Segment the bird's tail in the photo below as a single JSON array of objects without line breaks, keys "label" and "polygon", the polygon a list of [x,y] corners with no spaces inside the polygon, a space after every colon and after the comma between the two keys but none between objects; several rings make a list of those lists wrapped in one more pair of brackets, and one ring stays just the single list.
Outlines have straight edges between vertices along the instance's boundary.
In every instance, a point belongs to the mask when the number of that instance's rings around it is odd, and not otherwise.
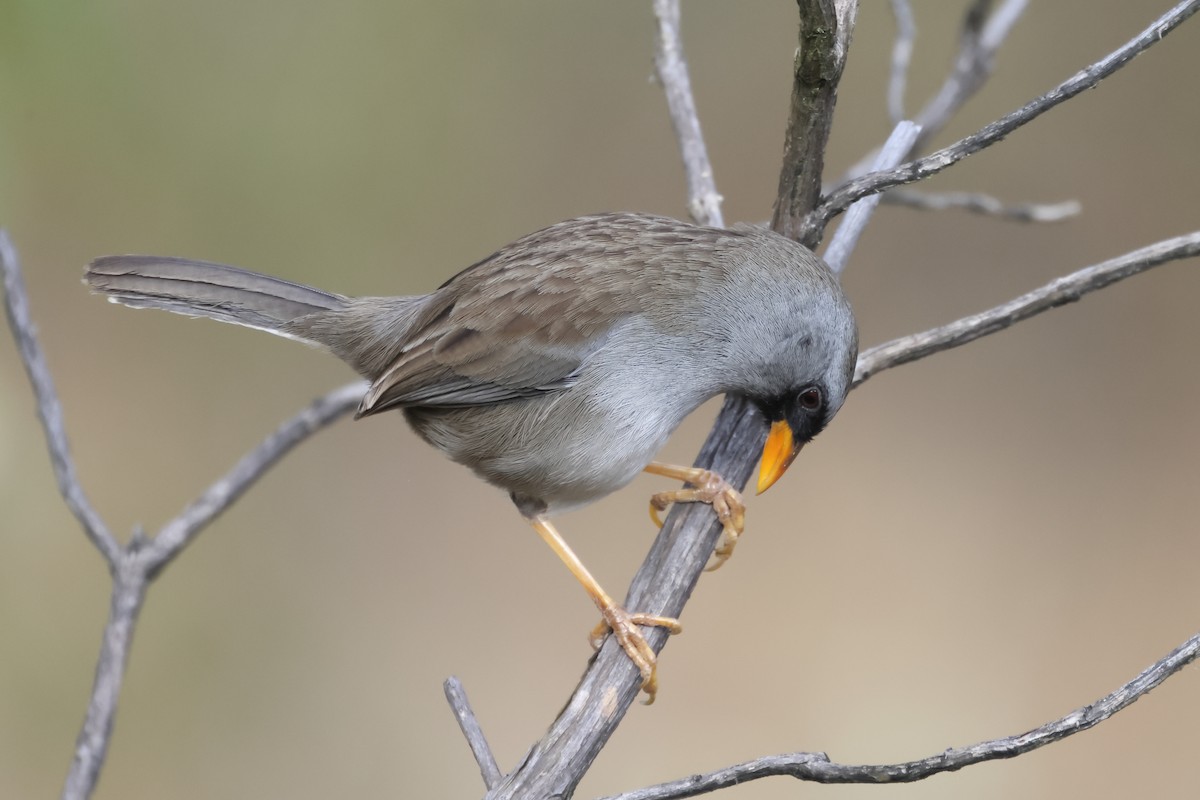
[{"label": "bird's tail", "polygon": [[204,317],[263,330],[290,338],[304,338],[288,325],[294,320],[317,312],[344,309],[349,302],[348,298],[277,278],[220,264],[169,257],[120,255],[97,258],[87,267],[84,280],[93,291],[107,296],[111,301],[137,308],[156,308],[186,315]]}]

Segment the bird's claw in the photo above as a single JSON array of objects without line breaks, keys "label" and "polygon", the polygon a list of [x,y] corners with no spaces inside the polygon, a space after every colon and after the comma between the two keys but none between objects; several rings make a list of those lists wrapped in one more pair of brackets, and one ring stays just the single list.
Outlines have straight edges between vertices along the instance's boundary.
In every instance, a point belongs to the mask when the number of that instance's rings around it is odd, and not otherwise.
[{"label": "bird's claw", "polygon": [[661,530],[665,522],[660,518],[660,513],[666,510],[671,501],[661,502],[661,507],[659,500],[659,493],[650,498],[649,508],[650,518],[657,528]]},{"label": "bird's claw", "polygon": [[718,569],[730,557],[745,526],[745,505],[740,493],[721,476],[710,470],[698,470],[694,476],[689,476],[688,480],[695,488],[659,492],[650,498],[650,517],[660,529],[663,523],[658,515],[673,503],[686,502],[700,502],[710,504],[723,527],[721,537],[713,552],[713,563],[705,569],[711,571]]},{"label": "bird's claw", "polygon": [[665,627],[670,635],[682,632],[681,624],[674,618],[638,613],[631,613],[615,603],[610,606],[601,608],[602,619],[589,634],[589,641],[594,650],[598,650],[609,632],[613,633],[622,649],[638,669],[642,677],[641,690],[646,693],[645,705],[654,703],[657,690],[656,655],[637,626]]}]

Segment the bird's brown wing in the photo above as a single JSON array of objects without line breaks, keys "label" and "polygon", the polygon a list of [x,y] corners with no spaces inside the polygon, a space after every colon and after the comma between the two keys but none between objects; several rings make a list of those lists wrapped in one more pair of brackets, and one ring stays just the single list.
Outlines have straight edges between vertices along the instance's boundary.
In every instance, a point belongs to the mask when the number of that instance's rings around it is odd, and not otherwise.
[{"label": "bird's brown wing", "polygon": [[[742,232],[697,227],[666,218],[635,214],[608,214],[572,219],[530,234],[454,276],[430,296],[420,318],[406,331],[404,344],[395,359],[375,379],[360,407],[360,416],[398,405],[458,407],[496,403],[570,388],[589,357],[601,347],[615,326],[631,315],[657,308],[656,325],[679,327],[688,324],[676,313],[694,292],[694,284],[702,278],[714,283],[722,269],[713,254],[745,236]],[[703,260],[688,255],[699,244],[710,254]]]},{"label": "bird's brown wing", "polygon": [[636,286],[617,277],[624,269],[585,247],[546,258],[544,254],[526,252],[519,263],[504,250],[458,275],[435,293],[421,320],[408,332],[405,345],[391,364],[374,380],[359,409],[360,417],[396,406],[462,407],[495,403],[556,391],[572,386],[587,358],[602,346],[612,326],[641,307]]}]

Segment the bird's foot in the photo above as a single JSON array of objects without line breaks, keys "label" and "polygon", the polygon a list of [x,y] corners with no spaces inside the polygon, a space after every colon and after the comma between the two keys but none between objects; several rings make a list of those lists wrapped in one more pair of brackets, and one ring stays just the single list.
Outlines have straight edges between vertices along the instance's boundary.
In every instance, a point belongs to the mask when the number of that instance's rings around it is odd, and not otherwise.
[{"label": "bird's foot", "polygon": [[713,562],[706,568],[708,572],[718,569],[731,555],[744,528],[745,516],[745,505],[740,493],[716,472],[707,469],[676,467],[652,463],[645,471],[677,478],[691,484],[694,488],[660,492],[650,498],[650,512],[652,520],[661,528],[662,522],[659,514],[674,503],[687,502],[703,502],[711,505],[723,527],[722,535],[713,552]]},{"label": "bird's foot", "polygon": [[638,628],[639,625],[666,628],[670,634],[680,633],[683,629],[677,619],[640,613],[631,613],[615,603],[600,607],[603,618],[588,636],[592,648],[598,650],[607,634],[612,631],[625,653],[640,671],[643,682],[640,690],[646,693],[645,705],[654,703],[657,690],[656,655]]}]

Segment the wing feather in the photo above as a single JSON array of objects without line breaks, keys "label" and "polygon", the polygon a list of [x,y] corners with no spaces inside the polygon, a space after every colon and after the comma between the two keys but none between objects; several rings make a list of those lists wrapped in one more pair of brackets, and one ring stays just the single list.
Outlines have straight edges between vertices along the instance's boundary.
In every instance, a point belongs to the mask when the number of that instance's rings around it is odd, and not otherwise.
[{"label": "wing feather", "polygon": [[[405,344],[391,363],[376,377],[359,409],[360,416],[401,405],[456,407],[502,402],[562,390],[574,384],[589,358],[603,346],[611,330],[623,319],[642,310],[649,294],[662,291],[661,269],[712,269],[711,265],[690,263],[677,252],[703,238],[719,241],[741,238],[737,232],[695,227],[666,218],[627,214],[611,214],[573,219],[528,235],[454,276],[432,295],[423,317],[407,332]],[[670,285],[686,290],[688,281],[674,281]]]}]

